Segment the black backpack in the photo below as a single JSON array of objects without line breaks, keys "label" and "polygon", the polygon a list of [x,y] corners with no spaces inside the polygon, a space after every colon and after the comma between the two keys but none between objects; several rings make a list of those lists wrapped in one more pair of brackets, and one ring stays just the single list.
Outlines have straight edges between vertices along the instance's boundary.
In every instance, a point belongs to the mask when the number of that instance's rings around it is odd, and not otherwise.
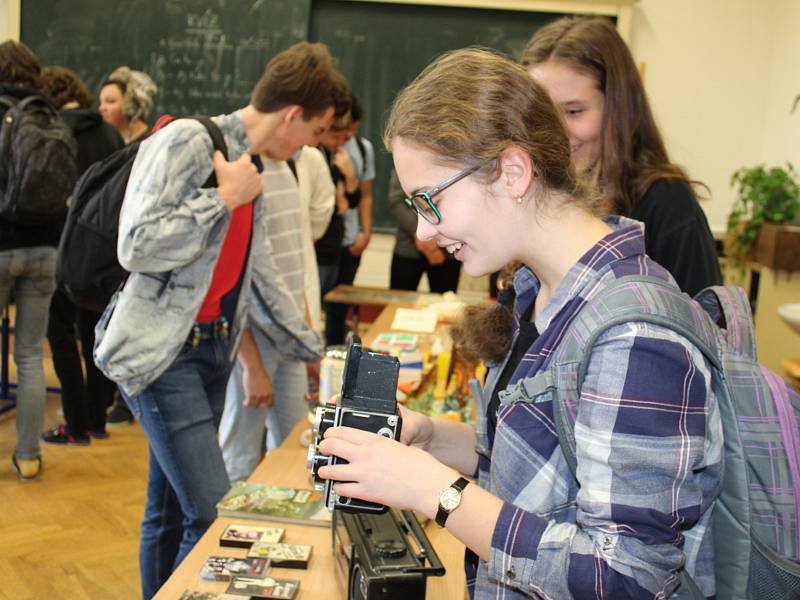
[{"label": "black backpack", "polygon": [[[117,261],[117,246],[119,217],[132,167],[142,139],[128,145],[89,167],[75,185],[65,226],[59,244],[56,268],[56,279],[59,286],[77,306],[97,312],[102,312],[113,294],[127,278],[128,273]],[[215,150],[220,150],[227,160],[227,147],[221,130],[207,117],[192,117],[204,125],[210,136]],[[203,187],[216,187],[216,177],[213,171]]]},{"label": "black backpack", "polygon": [[20,100],[11,96],[0,96],[0,105],[6,108],[0,131],[0,217],[7,223],[25,226],[36,226],[51,225],[63,221],[67,213],[67,200],[77,178],[77,145],[71,132],[54,107],[42,96],[32,95]]}]

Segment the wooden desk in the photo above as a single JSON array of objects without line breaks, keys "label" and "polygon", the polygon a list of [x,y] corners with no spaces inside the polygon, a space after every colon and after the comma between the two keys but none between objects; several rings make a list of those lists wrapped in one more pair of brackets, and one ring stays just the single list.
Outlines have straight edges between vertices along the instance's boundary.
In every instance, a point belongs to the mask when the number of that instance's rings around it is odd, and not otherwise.
[{"label": "wooden desk", "polygon": [[[285,542],[312,544],[314,548],[308,570],[273,568],[269,575],[279,578],[301,580],[297,600],[336,599],[346,600],[345,583],[338,575],[332,552],[331,532],[329,528],[274,523],[286,529]],[[246,550],[219,546],[219,537],[229,523],[270,524],[266,522],[219,517],[154,598],[158,600],[176,600],[187,589],[222,592],[227,588],[228,582],[209,582],[198,579],[205,558],[211,555],[245,556]],[[306,465],[307,449],[299,442],[302,431],[311,425],[301,421],[278,448],[269,453],[251,476],[250,481],[297,487],[313,487]],[[434,523],[428,523],[425,530],[447,571],[445,577],[428,577],[427,598],[434,600],[464,600],[466,587],[463,567],[464,545],[446,530],[438,528]],[[389,306],[373,325],[365,337],[365,343],[382,330],[387,330],[396,306]]]},{"label": "wooden desk", "polygon": [[406,305],[413,304],[421,300],[431,302],[442,299],[442,294],[359,286],[340,284],[325,295],[324,300],[328,302],[358,305],[385,306],[391,304],[399,304]]}]

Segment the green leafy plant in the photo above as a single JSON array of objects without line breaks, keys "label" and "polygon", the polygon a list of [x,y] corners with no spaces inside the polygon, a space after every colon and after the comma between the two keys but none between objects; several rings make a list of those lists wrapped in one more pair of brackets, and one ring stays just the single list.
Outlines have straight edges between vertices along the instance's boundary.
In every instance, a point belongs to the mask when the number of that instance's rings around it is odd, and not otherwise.
[{"label": "green leafy plant", "polygon": [[738,193],[728,220],[726,253],[737,261],[745,260],[752,250],[763,223],[783,224],[792,221],[800,209],[800,186],[795,168],[787,162],[786,168],[776,167],[768,169],[763,165],[739,169],[731,176],[731,185]]}]

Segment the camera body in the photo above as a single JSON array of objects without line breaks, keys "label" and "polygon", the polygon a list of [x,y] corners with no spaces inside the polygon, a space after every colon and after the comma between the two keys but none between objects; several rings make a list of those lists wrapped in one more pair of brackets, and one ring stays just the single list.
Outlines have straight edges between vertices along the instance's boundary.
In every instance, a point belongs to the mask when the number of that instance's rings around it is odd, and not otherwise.
[{"label": "camera body", "polygon": [[314,442],[309,446],[308,466],[314,479],[316,489],[324,492],[325,503],[329,510],[339,509],[348,512],[384,513],[388,508],[381,504],[340,496],[333,491],[333,481],[320,478],[317,470],[323,466],[348,463],[339,457],[319,454],[318,446],[328,428],[338,426],[347,426],[374,433],[393,439],[400,439],[402,420],[399,414],[396,399],[399,365],[398,358],[363,349],[360,338],[354,335],[349,345],[344,366],[341,397],[338,405],[330,403],[317,408],[314,426]]},{"label": "camera body", "polygon": [[444,576],[445,569],[421,526],[412,512],[391,510],[382,514],[353,514],[334,512],[332,531],[333,553],[337,571],[346,587],[348,600],[420,600],[425,599],[427,576]]}]

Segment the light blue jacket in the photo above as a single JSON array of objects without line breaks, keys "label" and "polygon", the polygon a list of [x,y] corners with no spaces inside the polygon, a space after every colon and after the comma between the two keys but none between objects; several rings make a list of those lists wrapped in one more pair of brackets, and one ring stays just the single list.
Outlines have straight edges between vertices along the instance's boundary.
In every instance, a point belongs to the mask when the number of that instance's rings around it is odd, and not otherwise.
[{"label": "light blue jacket", "polygon": [[[122,290],[113,297],[97,325],[94,355],[97,366],[129,396],[140,393],[172,364],[190,333],[195,318],[206,295],[230,220],[230,212],[215,188],[201,188],[213,170],[212,141],[202,124],[193,120],[177,120],[142,143],[133,166],[120,216],[118,244],[118,257],[121,265],[131,273]],[[319,358],[322,346],[318,336],[305,325],[303,315],[276,271],[264,225],[265,213],[269,208],[259,199],[254,204],[253,234],[235,315],[231,328],[230,359],[234,360],[243,328],[248,324],[261,329],[285,354],[304,361]],[[249,147],[240,112],[213,118],[225,137],[230,162],[237,160]]]}]

